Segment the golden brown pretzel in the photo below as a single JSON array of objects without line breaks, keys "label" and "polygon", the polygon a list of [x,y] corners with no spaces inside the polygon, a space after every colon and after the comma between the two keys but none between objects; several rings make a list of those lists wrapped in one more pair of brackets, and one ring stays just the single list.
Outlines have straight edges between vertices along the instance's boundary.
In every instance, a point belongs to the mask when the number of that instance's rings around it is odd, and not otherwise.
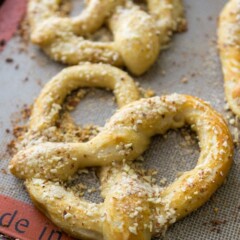
[{"label": "golden brown pretzel", "polygon": [[[71,67],[64,70],[51,80],[44,88],[34,105],[29,126],[29,131],[26,136],[25,143],[25,147],[40,143],[52,139],[59,142],[58,135],[54,135],[58,132],[52,130],[56,124],[57,118],[55,110],[59,110],[61,108],[56,102],[62,102],[67,94],[73,89],[81,87],[102,87],[110,89],[114,91],[119,108],[120,107],[140,98],[139,90],[132,79],[127,74],[120,70],[110,66],[101,64],[92,64],[86,63],[80,66]],[[35,204],[42,210],[44,207],[40,205],[39,201],[35,199],[34,195],[38,190],[37,184],[44,182],[40,179],[28,179],[26,185]],[[91,237],[95,239],[100,239],[100,234],[88,232],[85,228],[79,228],[77,236],[89,239]],[[87,209],[91,210],[96,205],[86,203],[82,200],[81,203],[84,208],[77,213],[84,214]],[[50,183],[51,193],[56,194],[56,189],[54,183]],[[88,229],[94,226],[94,222],[88,224],[87,217],[85,217],[84,223],[88,225]],[[65,219],[67,220],[70,214],[65,213]],[[105,171],[103,166],[101,175],[104,176]],[[63,229],[67,228],[57,222]],[[65,230],[69,233],[69,228]],[[48,131],[51,133],[49,137]],[[46,211],[43,212],[48,215]]]},{"label": "golden brown pretzel", "polygon": [[[184,22],[183,11],[181,0],[165,0],[160,3],[155,0],[147,0],[150,15],[140,9],[130,2],[126,0],[89,0],[87,6],[81,15],[71,19],[66,17],[62,17],[57,14],[61,1],[59,0],[50,1],[44,0],[30,0],[28,11],[29,20],[32,31],[31,36],[32,42],[42,47],[48,55],[55,60],[74,65],[84,61],[108,63],[117,66],[121,66],[126,65],[131,72],[137,75],[144,73],[155,61],[161,49],[165,47],[173,31],[181,30]],[[102,26],[106,21],[113,34],[114,42],[94,42],[83,38],[87,35],[94,32]]]},{"label": "golden brown pretzel", "polygon": [[225,88],[225,92],[228,103],[233,112],[239,116],[240,116],[240,17],[239,19],[240,13],[240,0],[230,0],[226,5],[222,11],[220,17],[219,21],[218,36],[218,43],[222,65],[225,83],[224,84]]},{"label": "golden brown pretzel", "polygon": [[[146,240],[163,231],[171,224],[201,206],[223,182],[231,166],[233,146],[231,136],[223,119],[208,105],[199,99],[185,95],[172,94],[168,96],[143,99],[129,104],[118,111],[105,126],[101,133],[88,142],[84,143],[39,143],[33,138],[33,147],[31,144],[14,156],[11,162],[10,169],[16,176],[26,179],[26,186],[35,204],[56,224],[74,236],[86,239],[111,239]],[[192,170],[185,173],[169,186],[163,189],[145,182],[129,167],[120,164],[112,168],[105,168],[101,175],[101,179],[105,201],[100,204],[91,203],[78,198],[71,192],[67,191],[59,184],[58,180],[65,180],[73,175],[80,167],[91,166],[103,166],[116,161],[131,161],[145,151],[150,142],[151,136],[164,133],[170,128],[179,128],[188,123],[197,132],[200,143],[201,153],[196,167]],[[125,96],[131,96],[130,92],[136,90],[133,81],[121,71],[111,67],[102,65],[84,65],[66,69],[46,85],[35,104],[30,126],[33,131],[41,131],[56,121],[59,108],[54,105],[56,100],[58,106],[70,91],[82,86],[81,81],[85,77],[86,86],[91,86],[106,87],[106,82],[114,78],[108,87],[116,89],[120,82],[129,83],[123,88],[129,90]],[[36,120],[45,113],[46,125],[41,121]],[[138,92],[131,100],[138,97]],[[51,86],[58,88],[56,92]]]}]

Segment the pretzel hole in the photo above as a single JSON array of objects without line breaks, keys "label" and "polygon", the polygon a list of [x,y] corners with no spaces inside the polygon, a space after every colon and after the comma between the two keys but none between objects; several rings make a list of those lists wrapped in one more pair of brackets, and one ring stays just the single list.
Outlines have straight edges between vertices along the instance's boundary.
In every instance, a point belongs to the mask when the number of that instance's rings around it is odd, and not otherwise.
[{"label": "pretzel hole", "polygon": [[109,42],[113,41],[113,36],[109,29],[105,26],[104,26],[101,28],[93,34],[92,35],[87,37],[87,39],[92,40],[90,41],[103,42]]},{"label": "pretzel hole", "polygon": [[145,169],[150,169],[157,170],[157,175],[153,177],[156,179],[156,183],[161,186],[165,186],[172,182],[177,178],[184,172],[191,170],[195,167],[200,154],[200,150],[198,144],[197,135],[188,127],[184,127],[176,130],[170,130],[163,135],[159,135],[154,137],[152,142],[150,146],[143,156],[144,160],[143,164]]},{"label": "pretzel hole", "polygon": [[86,88],[87,92],[87,94],[86,95],[71,113],[71,115],[76,123],[76,124],[81,125],[93,124],[96,125],[100,126],[104,126],[107,119],[108,119],[112,116],[116,109],[117,108],[112,92],[107,90],[92,88],[90,89]]},{"label": "pretzel hole", "polygon": [[62,13],[71,17],[74,17],[80,15],[85,4],[84,5],[84,1],[74,0],[68,1],[70,0],[63,0],[61,6],[60,5],[60,10]]},{"label": "pretzel hole", "polygon": [[100,194],[100,183],[96,173],[97,172],[97,168],[85,168],[87,169],[80,170],[69,180],[68,181],[63,183],[63,186],[68,190],[74,192],[75,195],[79,197],[83,198],[88,201],[94,202],[95,203],[99,203],[103,202],[103,199]]}]

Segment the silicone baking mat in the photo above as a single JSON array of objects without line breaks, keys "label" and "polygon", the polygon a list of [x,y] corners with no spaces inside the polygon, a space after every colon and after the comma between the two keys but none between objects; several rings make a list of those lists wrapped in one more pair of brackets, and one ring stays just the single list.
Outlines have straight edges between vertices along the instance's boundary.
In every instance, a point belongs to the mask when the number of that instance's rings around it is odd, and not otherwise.
[{"label": "silicone baking mat", "polygon": [[[218,15],[226,2],[222,0],[203,0],[199,1],[185,0],[184,2],[188,23],[188,32],[175,35],[170,48],[162,53],[153,67],[143,76],[135,79],[145,88],[151,88],[159,95],[176,92],[194,95],[210,102],[213,107],[226,116],[224,109],[224,101],[223,80],[216,45],[216,31]],[[23,187],[23,182],[17,179],[8,172],[7,168],[10,157],[6,151],[7,145],[13,138],[11,133],[12,123],[19,117],[24,105],[30,105],[38,95],[42,86],[65,66],[53,62],[36,47],[31,44],[25,46],[20,37],[15,36],[0,54],[0,188],[0,193],[29,203],[29,198]],[[174,225],[167,232],[165,238],[170,240],[217,239],[221,240],[230,239],[240,239],[240,197],[239,148],[236,147],[233,167],[226,182],[214,195],[209,202],[192,214]],[[192,168],[195,164],[199,154],[197,143],[190,145],[185,145],[185,139],[179,132],[170,131],[166,137],[158,136],[153,139],[151,146],[144,155],[146,167],[153,167],[158,169],[157,181],[166,178],[168,183],[174,180],[178,173]],[[112,94],[102,90],[96,90],[81,101],[72,115],[77,123],[82,125],[91,123],[103,126],[105,121],[112,115],[116,108],[115,104],[112,99]],[[74,9],[73,14],[79,13],[79,5],[75,4],[82,1],[73,1]],[[98,193],[96,193],[87,197],[95,201],[99,201]],[[87,178],[81,181],[87,182]],[[90,180],[88,184],[94,184]]]}]

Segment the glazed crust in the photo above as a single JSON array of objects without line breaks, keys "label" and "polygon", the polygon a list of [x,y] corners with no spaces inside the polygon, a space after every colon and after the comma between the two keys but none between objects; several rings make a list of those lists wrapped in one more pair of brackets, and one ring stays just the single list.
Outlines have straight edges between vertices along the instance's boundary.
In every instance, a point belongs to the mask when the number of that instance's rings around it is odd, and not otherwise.
[{"label": "glazed crust", "polygon": [[[86,86],[109,87],[114,90],[118,100],[123,105],[111,118],[100,133],[90,141],[83,143],[34,142],[18,153],[13,157],[10,167],[12,173],[20,178],[26,179],[26,186],[35,204],[56,224],[70,234],[81,239],[132,240],[150,240],[152,236],[162,233],[171,224],[190,213],[205,203],[222,183],[227,175],[232,163],[233,144],[228,128],[222,117],[207,104],[201,100],[192,96],[175,94],[161,97],[156,97],[134,101],[139,98],[138,91],[132,80],[122,71],[109,66],[85,64],[87,65],[72,67],[64,70],[46,85],[35,104],[30,125],[30,134],[33,134],[55,124],[59,110],[53,114],[48,110],[54,108],[54,104],[61,104],[68,93],[80,86]],[[166,188],[162,189],[157,186],[153,186],[139,178],[135,171],[126,164],[120,164],[124,160],[129,162],[134,160],[148,148],[152,135],[163,134],[168,130],[182,127],[189,124],[198,135],[201,153],[195,168],[184,173]],[[102,194],[105,200],[100,204],[94,204],[77,197],[71,192],[66,190],[59,182],[66,180],[74,174],[80,168],[90,166],[105,166],[115,162],[115,166],[101,168],[100,179],[102,186]],[[117,91],[119,82],[124,82],[124,91]],[[137,91],[132,96],[131,91]],[[131,101],[127,105],[128,97]],[[54,95],[54,99],[48,97]],[[42,124],[45,120],[47,124]]]},{"label": "glazed crust", "polygon": [[224,83],[226,98],[230,108],[236,114],[240,117],[240,0],[230,0],[226,5],[222,11],[219,19],[218,38],[218,43],[222,65],[223,72],[224,76]]},{"label": "glazed crust", "polygon": [[[160,2],[153,0],[147,0],[149,14],[139,8],[130,1],[122,0],[91,0],[87,1],[87,5],[81,15],[73,18],[63,17],[59,15],[58,11],[61,4],[60,0],[49,1],[43,0],[30,0],[28,10],[28,16],[31,28],[31,38],[32,42],[40,46],[52,59],[71,65],[75,65],[80,62],[87,61],[95,63],[100,62],[106,63],[120,67],[125,65],[133,74],[140,75],[147,71],[155,61],[161,49],[165,48],[173,32],[182,30],[186,23],[184,17],[182,3],[180,0],[165,0]],[[106,23],[113,34],[114,41],[110,42],[95,42],[85,39],[86,36],[95,32]]]}]

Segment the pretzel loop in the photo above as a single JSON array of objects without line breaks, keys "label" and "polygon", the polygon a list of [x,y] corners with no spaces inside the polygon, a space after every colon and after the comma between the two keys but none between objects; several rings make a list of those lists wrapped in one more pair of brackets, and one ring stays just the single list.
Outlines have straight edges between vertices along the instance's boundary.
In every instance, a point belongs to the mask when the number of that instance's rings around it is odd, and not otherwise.
[{"label": "pretzel loop", "polygon": [[[167,96],[132,101],[139,98],[138,92],[132,80],[123,72],[110,66],[86,64],[64,70],[46,85],[35,104],[30,124],[33,136],[31,144],[14,156],[10,165],[11,172],[18,177],[26,180],[26,186],[35,204],[56,224],[71,235],[85,239],[149,240],[154,236],[165,231],[168,226],[196,209],[206,202],[209,198],[223,182],[231,166],[233,146],[231,136],[225,122],[210,106],[199,99],[191,96],[174,94]],[[56,121],[58,112],[52,111],[55,102],[59,105],[70,91],[81,86],[87,86],[108,87],[114,90],[120,105],[131,102],[116,112],[98,135],[86,143],[76,143],[42,142],[35,141],[35,131],[41,132]],[[164,189],[151,185],[138,176],[134,169],[125,164],[117,163],[123,160],[132,161],[146,150],[153,135],[163,134],[169,129],[179,128],[187,124],[198,134],[201,151],[196,167],[186,172]],[[102,195],[105,199],[103,203],[95,204],[76,197],[73,193],[66,190],[60,185],[59,181],[65,180],[74,174],[80,167],[95,166],[105,166],[113,162],[115,160],[116,167],[105,167],[101,169],[100,179],[102,186]]]},{"label": "pretzel loop", "polygon": [[[148,0],[149,13],[146,13],[134,4],[125,0],[109,1],[89,0],[85,9],[81,15],[72,19],[59,16],[58,11],[61,1],[46,1],[30,0],[28,11],[29,21],[32,29],[31,40],[42,48],[54,60],[63,62],[71,65],[75,65],[84,61],[108,63],[117,66],[121,66],[126,65],[129,70],[134,74],[139,75],[145,72],[155,61],[159,53],[160,49],[164,48],[168,42],[173,31],[181,30],[180,25],[184,25],[183,8],[180,0],[165,0],[160,3],[153,0]],[[105,22],[112,32],[114,40],[111,42],[94,42],[83,38],[90,33],[96,32]]]}]

